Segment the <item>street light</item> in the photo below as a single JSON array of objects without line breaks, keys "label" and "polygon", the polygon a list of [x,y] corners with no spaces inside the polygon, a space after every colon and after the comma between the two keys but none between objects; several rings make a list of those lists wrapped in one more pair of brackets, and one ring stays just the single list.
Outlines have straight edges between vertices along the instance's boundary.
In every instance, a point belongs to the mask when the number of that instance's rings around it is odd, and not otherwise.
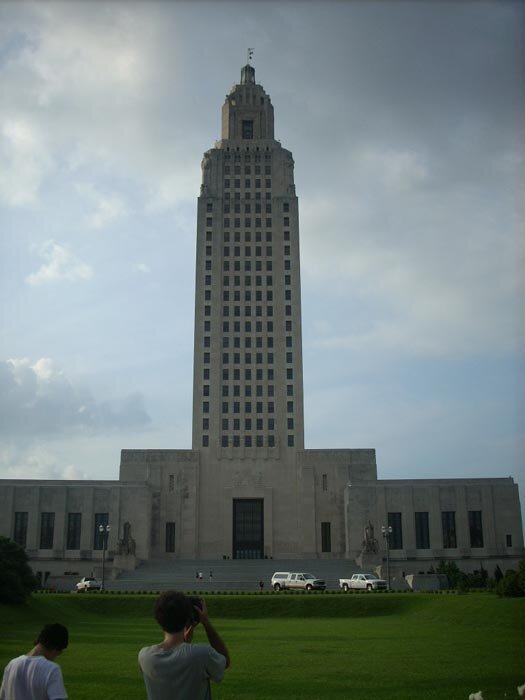
[{"label": "street light", "polygon": [[390,539],[392,532],[392,526],[385,527],[384,524],[381,528],[382,534],[384,538],[386,543],[387,561],[387,589],[390,590],[390,563],[389,559]]},{"label": "street light", "polygon": [[100,524],[99,527],[99,532],[101,533],[103,546],[102,572],[102,579],[101,590],[104,591],[105,579],[105,556],[109,534],[111,527],[109,524],[105,525]]}]

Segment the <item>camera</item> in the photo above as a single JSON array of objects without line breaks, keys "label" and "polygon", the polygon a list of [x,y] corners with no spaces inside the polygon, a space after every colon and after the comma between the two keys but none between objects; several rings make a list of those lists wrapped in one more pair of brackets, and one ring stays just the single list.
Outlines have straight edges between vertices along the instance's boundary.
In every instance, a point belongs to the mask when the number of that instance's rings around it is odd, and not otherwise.
[{"label": "camera", "polygon": [[195,609],[195,607],[202,609],[202,601],[200,597],[196,596],[186,596],[191,606],[192,614],[192,620],[194,624],[200,623],[200,618],[198,613]]}]

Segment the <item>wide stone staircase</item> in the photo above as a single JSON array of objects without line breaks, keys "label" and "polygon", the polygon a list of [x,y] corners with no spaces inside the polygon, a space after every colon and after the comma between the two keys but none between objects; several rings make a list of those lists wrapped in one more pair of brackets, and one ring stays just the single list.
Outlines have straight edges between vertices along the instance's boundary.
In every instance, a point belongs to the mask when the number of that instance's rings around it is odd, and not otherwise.
[{"label": "wide stone staircase", "polygon": [[[124,591],[159,591],[173,589],[188,592],[195,591],[201,593],[220,591],[259,591],[259,581],[263,581],[265,591],[271,590],[271,577],[275,571],[307,572],[326,581],[328,590],[338,590],[338,578],[348,577],[361,569],[351,560],[205,560],[158,560],[152,559],[141,563],[135,570],[123,573],[114,580],[106,579],[105,590]],[[202,573],[202,580],[197,574]]]}]

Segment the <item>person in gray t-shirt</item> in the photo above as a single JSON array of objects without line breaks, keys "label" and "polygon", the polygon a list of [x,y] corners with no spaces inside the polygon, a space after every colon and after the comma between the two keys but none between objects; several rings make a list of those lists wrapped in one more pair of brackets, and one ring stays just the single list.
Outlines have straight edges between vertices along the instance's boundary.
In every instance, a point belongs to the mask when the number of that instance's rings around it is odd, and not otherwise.
[{"label": "person in gray t-shirt", "polygon": [[[210,680],[221,681],[225,670],[230,664],[229,654],[225,644],[210,622],[204,599],[192,599],[177,591],[167,591],[160,596],[155,605],[154,616],[164,632],[164,639],[160,644],[142,648],[137,659],[144,678],[148,700],[211,700]],[[206,632],[209,644],[192,644],[194,627],[201,622]]]}]

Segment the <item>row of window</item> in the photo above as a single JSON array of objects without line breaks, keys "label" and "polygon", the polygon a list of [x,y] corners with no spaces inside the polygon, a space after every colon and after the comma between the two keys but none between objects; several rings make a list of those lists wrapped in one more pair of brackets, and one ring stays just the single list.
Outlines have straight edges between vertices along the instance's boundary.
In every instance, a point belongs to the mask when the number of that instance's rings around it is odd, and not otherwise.
[{"label": "row of window", "polygon": [[[244,391],[244,396],[248,397],[252,396],[253,385],[249,384],[242,384],[244,385],[235,384],[231,386],[226,384],[222,385],[222,397],[228,397],[231,391],[233,396],[241,396],[241,387]],[[264,391],[266,387],[266,395],[270,397],[274,397],[274,384],[265,385],[259,384],[255,386],[255,395],[262,398]],[[210,385],[206,384],[203,387],[203,396],[210,396]],[[293,396],[293,385],[287,385],[287,396]]]},{"label": "row of window", "polygon": [[[241,228],[241,219],[239,218],[230,219],[229,217],[225,217],[223,221],[224,228],[227,229],[231,227],[237,229]],[[253,228],[259,229],[263,227],[262,220],[259,216],[254,219]],[[244,228],[252,228],[252,221],[251,217],[245,217],[243,224]],[[268,229],[272,228],[272,218],[268,216],[265,220],[264,227]],[[212,225],[207,223],[207,227]]]},{"label": "row of window", "polygon": [[[272,433],[264,436],[260,435],[253,436],[249,435],[243,435],[241,440],[241,436],[237,435],[230,436],[226,435],[221,435],[221,447],[262,447],[266,446],[271,447],[275,447],[275,437]],[[209,447],[209,436],[205,433],[202,437],[202,447]],[[294,435],[290,434],[287,437],[287,447],[294,447]]]},{"label": "row of window", "polygon": [[[229,164],[225,164],[223,170],[224,174],[227,175],[231,174],[232,170],[231,166]],[[237,175],[241,175],[241,166],[236,164],[233,168],[233,174]],[[271,175],[271,165],[264,165],[264,175]],[[244,174],[251,175],[251,165],[246,164],[244,167]],[[254,174],[261,174],[261,165],[256,165],[254,168]]]},{"label": "row of window", "polygon": [[[241,243],[241,235],[240,231],[234,231],[232,235],[230,231],[225,231],[223,234],[223,242],[228,243],[232,240],[236,243]],[[244,231],[244,242],[248,243],[252,241],[252,233],[249,231]],[[261,231],[255,231],[254,238],[255,242],[262,242],[263,237]],[[272,242],[273,236],[272,231],[265,231],[265,238],[266,242]],[[206,231],[206,242],[211,243],[213,239],[213,235],[212,231]],[[283,231],[283,237],[284,241],[290,241],[290,231],[287,229]]]},{"label": "row of window", "polygon": [[[229,202],[232,200],[235,202],[243,200],[244,201],[250,201],[252,198],[250,190],[242,193],[238,191],[231,193],[229,190],[224,193],[224,201]],[[272,195],[271,191],[265,192],[263,198],[262,192],[258,191],[254,193],[254,198],[256,202],[261,200],[270,201],[272,200]],[[289,212],[289,208],[285,211]]]},{"label": "row of window", "polygon": [[[250,336],[233,336],[231,339],[230,336],[223,336],[222,341],[222,348],[229,348],[230,344],[235,348],[240,348],[242,339],[244,341],[244,348],[251,348],[253,340],[256,348],[274,348],[274,336],[257,336],[253,338]],[[204,336],[204,347],[207,348],[211,347],[211,336]],[[293,340],[291,336],[286,336],[285,341],[287,348],[291,348]]]},{"label": "row of window", "polygon": [[[238,302],[241,301],[241,292],[238,288],[232,292],[228,289],[223,289],[222,300],[225,302],[234,301]],[[267,289],[265,295],[265,301],[270,302],[274,301],[273,289]],[[253,295],[253,299],[260,302],[263,301],[263,294],[262,290],[256,290]],[[248,289],[245,289],[244,294],[244,301],[252,301],[252,290]],[[292,299],[291,289],[286,289],[284,299],[286,301],[291,301]],[[211,290],[205,290],[205,301],[211,301]],[[222,315],[229,315],[227,313]]]},{"label": "row of window", "polygon": [[[442,533],[442,545],[444,549],[457,549],[456,511],[443,511],[441,515]],[[429,512],[415,512],[415,523],[416,549],[430,549]],[[482,511],[468,511],[470,546],[474,548],[483,548]],[[402,514],[393,512],[388,514],[388,524],[392,529],[389,541],[390,549],[403,549]]]},{"label": "row of window", "polygon": [[[241,257],[241,247],[239,246],[230,247],[228,244],[223,247],[223,257]],[[264,255],[267,257],[272,257],[273,253],[272,246],[266,246],[263,253],[263,246],[255,246],[254,249],[256,257],[261,257]],[[252,255],[252,250],[251,246],[245,246],[243,253],[244,256],[249,257]],[[212,255],[212,246],[206,246],[206,255]]]},{"label": "row of window", "polygon": [[[228,229],[232,227],[238,230],[241,226],[241,221],[240,217],[231,219],[228,217],[223,217],[223,223],[224,229]],[[264,227],[271,230],[273,221],[272,217],[266,217]],[[258,229],[262,228],[262,218],[256,217],[254,220],[254,227]],[[252,221],[251,217],[245,217],[244,222],[244,228],[252,228]],[[206,227],[210,229],[213,225],[213,221],[212,217],[206,217]],[[290,221],[289,217],[283,217],[283,227],[290,227]],[[245,213],[251,213],[249,204],[245,204]],[[271,205],[266,205],[266,213],[271,213]],[[228,209],[225,213],[229,213],[229,205],[224,205],[228,207]],[[255,213],[260,213],[256,209]],[[236,211],[233,213],[241,213]]]},{"label": "row of window", "polygon": [[[236,246],[232,247],[225,245],[223,248],[223,257],[226,258],[233,256],[234,257],[241,257],[241,246]],[[265,256],[271,258],[273,255],[273,250],[272,246],[266,246],[263,254],[263,246],[255,246],[254,250],[256,258]],[[245,246],[243,253],[244,256],[249,257],[252,255],[252,250],[251,246]],[[290,245],[285,245],[283,249],[284,256],[291,256],[291,249]],[[206,256],[212,256],[212,246],[206,246]],[[245,270],[250,269],[245,266]],[[250,260],[245,262],[251,262]]]},{"label": "row of window", "polygon": [[[271,401],[266,402],[266,410],[262,401],[258,401],[254,403],[251,401],[245,401],[243,407],[244,413],[249,414],[253,412],[259,414],[275,412],[275,403]],[[228,401],[223,401],[221,404],[221,410],[224,415],[231,411],[235,414],[239,414],[241,411],[241,401],[235,401],[231,403]],[[203,401],[202,406],[202,410],[203,414],[210,414],[210,401]],[[287,401],[287,413],[294,413],[294,401]]]},{"label": "row of window", "polygon": [[[223,287],[229,287],[231,282],[231,286],[237,287],[241,286],[241,275],[234,275],[231,279],[229,275],[223,275]],[[263,286],[263,281],[269,286],[273,284],[273,276],[269,276],[255,275],[255,286]],[[245,276],[243,280],[244,286],[252,286],[252,276]],[[244,267],[245,272],[251,272],[252,268],[250,260],[245,260]],[[264,266],[267,272],[272,272],[272,260],[267,260]],[[255,267],[256,272],[262,272],[262,261],[258,260],[257,259]],[[212,285],[211,275],[205,275],[205,286],[207,287]],[[240,290],[235,290],[234,295],[237,294],[238,296],[234,296],[234,299],[240,298]],[[291,284],[291,276],[286,274],[285,279],[288,278],[289,282],[286,284]],[[205,300],[206,298],[206,290],[205,291]]]},{"label": "row of window", "polygon": [[[254,315],[252,312],[252,307],[248,305],[243,308],[243,315],[246,317],[250,317],[254,316],[259,317],[268,316],[273,317],[273,306],[267,306],[265,309],[266,314],[263,314],[263,306],[256,306]],[[224,306],[221,314],[225,317],[231,316],[240,317],[241,315],[241,306],[232,306],[234,307]],[[211,305],[204,305],[204,317],[211,317]],[[292,309],[291,305],[285,305],[285,313],[288,317],[292,315]],[[232,314],[229,313],[231,309]]]},{"label": "row of window", "polygon": [[[227,365],[231,363],[249,365],[255,362],[255,364],[263,364],[265,363],[270,365],[274,364],[275,354],[271,352],[264,353],[260,352],[253,353],[249,352],[244,353],[241,363],[241,353],[236,352],[232,353],[226,352],[222,352],[222,364]],[[203,352],[203,363],[206,365],[211,363],[211,353],[207,352]],[[293,352],[285,352],[285,360],[287,364],[293,364]]]},{"label": "row of window", "polygon": [[[253,373],[251,368],[244,368],[244,381],[251,381],[255,378],[256,381],[264,381],[264,372],[266,372],[266,379],[269,381],[274,381],[274,368],[268,368],[265,370],[258,368]],[[240,369],[235,369],[230,373],[229,368],[223,368],[222,373],[222,377],[223,381],[229,381],[231,375],[234,381],[241,381],[241,373]],[[292,381],[294,377],[293,368],[286,368],[286,380]],[[206,366],[203,370],[203,381],[210,381],[210,370]]]},{"label": "row of window", "polygon": [[[231,261],[227,259],[223,259],[223,272],[229,272],[232,270],[236,272],[241,272],[241,261],[237,260]],[[205,271],[207,272],[212,270],[212,262],[211,258],[205,259]],[[291,270],[291,259],[284,259],[284,270],[287,272]],[[257,263],[262,262],[256,259],[256,272],[262,269],[257,267]],[[245,270],[249,270],[248,269],[245,264],[251,261],[244,261]],[[233,262],[233,265],[230,263]]]},{"label": "row of window", "polygon": [[[260,162],[262,157],[259,151],[265,151],[264,156],[265,162],[271,162],[271,155],[270,147],[261,148],[257,145],[255,148],[248,146],[244,146],[242,155],[245,162],[250,162],[251,158],[250,152],[254,152],[254,158],[255,162]],[[229,161],[232,157],[230,151],[234,152],[233,158],[234,162],[241,162],[240,146],[233,147],[227,146],[223,155],[224,161]],[[242,102],[242,94],[240,97],[240,102]]]},{"label": "row of window", "polygon": [[[55,536],[55,512],[42,512],[40,518],[39,549],[53,549]],[[80,550],[82,524],[82,513],[67,513],[66,550]],[[109,521],[109,513],[95,513],[92,534],[92,549],[97,550],[102,550],[104,546],[104,538],[107,534],[106,527]],[[22,547],[27,547],[28,512],[15,512],[13,540]],[[103,532],[99,531],[101,526],[105,528]]]},{"label": "row of window", "polygon": [[[240,333],[242,328],[244,329],[244,333],[252,333],[254,328],[256,333],[263,333],[263,321],[256,321],[254,325],[251,321],[245,321],[242,327],[240,321],[235,321],[231,323],[228,321],[223,321],[222,329],[224,333],[228,333],[232,331],[235,333]],[[274,333],[274,325],[273,321],[269,320],[266,323],[266,333]],[[292,332],[292,321],[288,318],[285,322],[285,332]],[[205,321],[205,325],[204,329],[205,333],[210,332],[210,326],[206,326],[206,323],[210,323]]]},{"label": "row of window", "polygon": [[[428,512],[415,512],[416,549],[430,549],[429,526]],[[442,524],[443,548],[457,548],[457,542],[455,520],[455,511],[442,512]],[[482,511],[468,511],[470,546],[474,548],[483,548]],[[388,522],[392,530],[389,543],[391,549],[403,549],[403,542],[401,520],[401,513],[388,513]],[[321,544],[322,552],[331,552],[331,522],[321,522]],[[506,547],[512,547],[512,534],[506,534]],[[323,489],[327,475],[323,473]]]},{"label": "row of window", "polygon": [[[250,418],[246,418],[244,421],[244,430],[252,430],[254,425],[257,431],[264,430],[266,425],[266,429],[271,432],[275,430],[275,419],[271,417],[267,419],[258,418],[254,421]],[[221,425],[223,431],[228,431],[231,429],[237,431],[241,430],[241,420],[238,418],[228,419],[230,418],[222,418]],[[207,432],[209,429],[209,419],[205,416],[202,423],[203,427],[203,431]]]},{"label": "row of window", "polygon": [[[229,189],[232,187],[236,189],[241,189],[241,179],[237,178],[233,180],[233,185],[230,178],[224,178],[224,188]],[[256,189],[260,189],[264,186],[267,190],[271,189],[272,183],[271,178],[266,178],[264,181],[264,185],[262,185],[262,181],[259,177],[254,180],[254,185]],[[252,182],[250,178],[246,178],[244,181],[244,188],[249,190],[252,186]]]},{"label": "row of window", "polygon": [[[252,314],[252,305],[246,305],[243,309],[242,315],[249,317],[253,316],[260,317],[266,316],[273,317],[273,306],[269,305],[265,307],[265,313],[263,314],[263,306],[255,306],[255,313]],[[241,306],[235,306],[231,307],[227,306],[223,306],[222,313],[223,317],[227,317],[231,315],[235,317],[241,317]],[[212,314],[210,305],[204,305],[204,316],[209,318]],[[284,309],[286,316],[292,316],[292,305],[285,305]]]},{"label": "row of window", "polygon": [[[253,327],[257,333],[263,332],[263,322],[259,320],[252,324],[252,321],[249,320],[244,322],[244,333],[251,333]],[[235,333],[241,332],[241,321],[234,321],[231,326],[231,327]],[[207,318],[204,322],[204,333],[208,333],[211,332],[211,323]],[[274,329],[273,321],[266,321],[266,329],[268,333],[272,333]],[[285,329],[288,333],[292,331],[292,321],[288,319],[285,322]],[[229,321],[223,321],[223,332],[230,332],[230,325]]]},{"label": "row of window", "polygon": [[[233,211],[228,197],[223,206],[223,213],[228,214],[232,213],[237,214],[241,214],[241,209],[240,198],[234,200]],[[251,214],[252,210],[251,199],[246,197],[243,212],[246,214]],[[263,214],[261,202],[256,200],[254,211],[257,214]],[[272,206],[271,202],[266,202],[264,209],[264,213],[268,214],[272,214]]]},{"label": "row of window", "polygon": [[[240,348],[242,339],[244,342],[244,348],[252,348],[252,341],[254,341],[254,346],[257,348],[274,348],[274,336],[269,336],[265,337],[261,336],[257,336],[254,338],[247,336],[242,337],[238,336],[233,336],[230,340],[230,336],[223,336],[222,341],[222,347],[226,348],[230,347],[230,343],[234,348]],[[211,336],[204,336],[203,343],[205,348],[211,347]],[[286,347],[292,347],[292,336],[286,336]]]}]

